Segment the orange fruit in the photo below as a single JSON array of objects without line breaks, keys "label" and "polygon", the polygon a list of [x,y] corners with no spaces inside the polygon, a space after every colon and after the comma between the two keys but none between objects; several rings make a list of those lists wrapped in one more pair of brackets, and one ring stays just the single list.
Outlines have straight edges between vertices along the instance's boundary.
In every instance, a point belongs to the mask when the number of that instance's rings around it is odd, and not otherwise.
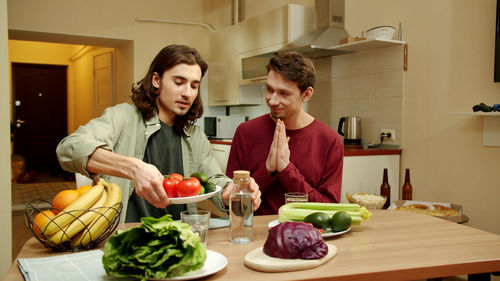
[{"label": "orange fruit", "polygon": [[33,226],[33,231],[37,236],[41,238],[42,237],[41,232],[44,228],[46,224],[52,220],[52,219],[57,215],[52,212],[53,211],[47,210],[37,214],[34,218]]},{"label": "orange fruit", "polygon": [[56,194],[56,195],[53,199],[52,203],[53,211],[56,215],[62,210],[64,209],[78,198],[81,195],[75,190],[63,190]]},{"label": "orange fruit", "polygon": [[91,188],[93,187],[89,185],[84,185],[79,187],[75,190],[79,193],[80,196],[84,194],[86,192]]}]

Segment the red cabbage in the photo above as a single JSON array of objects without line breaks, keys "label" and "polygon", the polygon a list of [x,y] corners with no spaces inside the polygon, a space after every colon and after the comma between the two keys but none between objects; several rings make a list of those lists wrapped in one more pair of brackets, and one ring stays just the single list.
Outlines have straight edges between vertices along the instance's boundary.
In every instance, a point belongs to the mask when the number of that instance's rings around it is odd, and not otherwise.
[{"label": "red cabbage", "polygon": [[300,222],[284,222],[270,229],[268,236],[263,248],[264,253],[273,257],[287,259],[316,259],[324,257],[328,252],[328,247],[325,243],[321,235],[316,228],[308,224]]}]

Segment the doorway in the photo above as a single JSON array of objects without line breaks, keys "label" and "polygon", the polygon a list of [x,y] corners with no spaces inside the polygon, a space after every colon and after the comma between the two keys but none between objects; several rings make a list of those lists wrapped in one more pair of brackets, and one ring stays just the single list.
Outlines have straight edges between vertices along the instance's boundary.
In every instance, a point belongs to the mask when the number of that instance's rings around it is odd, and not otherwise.
[{"label": "doorway", "polygon": [[[67,135],[67,66],[29,63],[12,63],[12,140],[13,152],[12,163],[19,161],[24,162],[23,172],[19,173],[20,178],[12,185],[12,229],[16,229],[17,234],[13,236],[12,245],[12,257],[15,257],[26,240],[32,237],[24,224],[24,205],[37,199],[47,199],[59,191],[75,185],[71,182],[60,182],[59,177],[63,172],[58,162],[55,151],[60,140]],[[52,182],[58,178],[57,182]],[[23,181],[28,183],[22,184]]]},{"label": "doorway", "polygon": [[55,152],[58,142],[67,135],[67,66],[23,63],[12,63],[12,88],[13,100],[12,104],[13,122],[13,154],[22,156],[25,160],[26,172],[35,171],[39,173],[47,173],[56,176],[62,172]]},{"label": "doorway", "polygon": [[[67,113],[67,122],[63,121],[58,123],[66,127],[67,134],[71,133],[94,116],[93,106],[93,99],[83,100],[92,95],[92,74],[76,75],[74,70],[80,66],[84,69],[92,69],[91,61],[80,51],[94,50],[94,47],[101,48],[105,47],[115,48],[116,52],[113,62],[114,77],[116,82],[113,86],[118,94],[114,103],[127,102],[129,98],[130,86],[133,82],[133,63],[134,43],[130,40],[52,34],[15,30],[9,30],[9,60],[13,63],[24,63],[52,65],[67,65],[68,81],[66,102]],[[11,230],[16,230],[12,237],[12,256],[14,260],[23,245],[31,236],[25,224],[24,215],[24,207],[27,202],[31,202],[36,199],[51,199],[59,190],[75,188],[76,183],[59,177],[49,177],[45,175],[38,175],[36,181],[22,184],[12,183],[12,218]],[[42,119],[49,118],[54,111],[46,110],[45,114],[38,116]],[[11,88],[12,99],[11,104],[15,107],[14,84]],[[11,121],[16,121],[14,116],[15,108],[13,109]],[[68,54],[67,60],[62,57]],[[12,72],[11,80],[13,85],[13,76]],[[16,123],[12,122],[14,128]]]}]

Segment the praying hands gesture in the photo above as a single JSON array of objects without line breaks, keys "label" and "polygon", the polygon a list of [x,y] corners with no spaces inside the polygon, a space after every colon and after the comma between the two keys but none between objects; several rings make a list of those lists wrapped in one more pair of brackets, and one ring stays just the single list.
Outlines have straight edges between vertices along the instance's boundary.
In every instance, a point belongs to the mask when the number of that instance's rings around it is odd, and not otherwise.
[{"label": "praying hands gesture", "polygon": [[274,172],[280,172],[286,168],[290,161],[290,152],[288,142],[290,138],[286,136],[286,129],[285,125],[283,121],[277,118],[274,134],[273,141],[270,148],[269,154],[266,161],[266,165],[267,171],[271,174]]}]

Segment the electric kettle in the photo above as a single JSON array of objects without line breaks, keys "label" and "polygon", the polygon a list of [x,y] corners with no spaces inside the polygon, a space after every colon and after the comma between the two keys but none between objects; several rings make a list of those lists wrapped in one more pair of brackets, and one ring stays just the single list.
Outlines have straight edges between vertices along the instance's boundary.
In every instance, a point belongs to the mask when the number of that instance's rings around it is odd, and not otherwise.
[{"label": "electric kettle", "polygon": [[356,116],[349,116],[345,117],[341,117],[339,121],[338,128],[338,133],[342,136],[344,136],[344,144],[359,145],[361,144],[361,118]]}]

